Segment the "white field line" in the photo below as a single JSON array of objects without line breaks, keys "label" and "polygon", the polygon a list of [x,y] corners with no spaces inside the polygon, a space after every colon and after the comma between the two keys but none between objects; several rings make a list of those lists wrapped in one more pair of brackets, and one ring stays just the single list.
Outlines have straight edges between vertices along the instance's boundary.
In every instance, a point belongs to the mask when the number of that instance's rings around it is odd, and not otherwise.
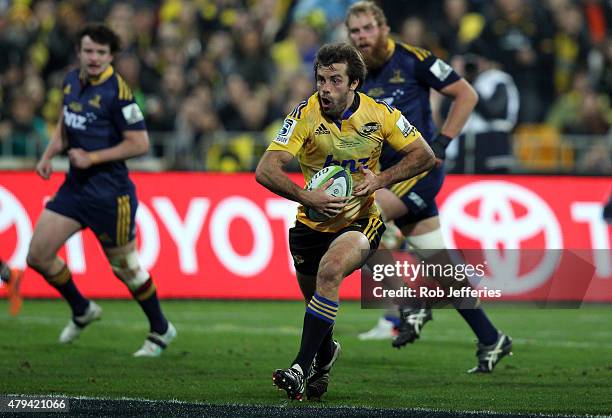
[{"label": "white field line", "polygon": [[[203,334],[225,334],[229,333],[242,335],[301,336],[301,329],[295,326],[261,326],[241,325],[225,322],[207,325],[172,321],[174,324],[190,333]],[[529,338],[513,337],[513,342],[518,345],[526,345],[566,348],[593,348],[612,349],[612,342],[596,341],[574,341],[565,339],[560,335],[555,338],[546,334],[538,338]],[[423,340],[427,341],[451,343],[461,343],[474,342],[472,337],[466,338],[466,332],[459,332],[447,331],[437,334],[433,332],[423,334]],[[103,317],[101,321],[96,323],[95,327],[116,328],[139,331],[146,327],[146,321],[122,320],[110,320]],[[65,324],[65,318],[52,318],[40,316],[22,315],[17,318],[18,322],[47,325],[54,325],[59,328]]]}]

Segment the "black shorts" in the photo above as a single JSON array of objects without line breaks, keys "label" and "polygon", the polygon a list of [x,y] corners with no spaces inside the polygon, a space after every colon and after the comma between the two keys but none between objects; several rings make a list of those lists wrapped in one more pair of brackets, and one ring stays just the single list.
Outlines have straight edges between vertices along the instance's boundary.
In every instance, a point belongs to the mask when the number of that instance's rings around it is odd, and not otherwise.
[{"label": "black shorts", "polygon": [[54,197],[46,203],[46,209],[70,218],[80,223],[83,228],[89,227],[93,232],[101,244],[105,248],[121,247],[135,239],[135,219],[138,202],[135,191],[133,187],[118,195],[101,198],[95,198],[75,192],[65,183],[60,188]]},{"label": "black shorts", "polygon": [[428,218],[433,217],[438,215],[438,208],[435,199],[442,186],[445,176],[443,165],[430,170],[423,178],[417,180],[409,179],[393,185],[388,188],[404,203],[409,212],[393,221],[400,228],[406,225],[415,223]]},{"label": "black shorts", "polygon": [[316,276],[319,267],[319,263],[333,241],[335,239],[343,233],[349,231],[358,231],[363,233],[368,239],[370,243],[370,250],[377,250],[380,240],[386,228],[380,216],[375,216],[370,218],[365,218],[357,220],[348,226],[334,233],[316,231],[298,221],[295,227],[289,229],[289,240],[290,250],[293,258],[296,271],[305,275]]}]

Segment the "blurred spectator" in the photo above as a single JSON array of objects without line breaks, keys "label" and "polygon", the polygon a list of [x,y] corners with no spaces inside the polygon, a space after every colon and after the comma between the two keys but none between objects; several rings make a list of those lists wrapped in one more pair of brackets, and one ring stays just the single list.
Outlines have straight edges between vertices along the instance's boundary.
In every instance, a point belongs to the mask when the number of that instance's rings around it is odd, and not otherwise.
[{"label": "blurred spectator", "polygon": [[255,131],[263,129],[268,122],[267,105],[268,95],[258,95],[253,93],[244,79],[238,74],[232,74],[227,81],[227,101],[219,110],[219,115],[224,126],[227,131]]},{"label": "blurred spectator", "polygon": [[553,71],[553,52],[552,29],[550,23],[550,16],[539,8],[535,8],[528,0],[495,0],[493,7],[487,12],[486,24],[480,37],[486,45],[491,48],[494,60],[501,64],[501,68],[513,76],[521,96],[521,103],[519,117],[520,122],[535,122],[540,121],[544,118],[545,110],[552,102],[554,98],[554,92],[551,75]]},{"label": "blurred spectator", "polygon": [[26,94],[25,90],[20,90],[15,93],[11,100],[9,118],[0,122],[0,141],[2,144],[0,147],[0,154],[7,150],[9,155],[33,157],[37,157],[40,150],[45,148],[47,140],[47,128],[43,119],[36,115],[36,110],[34,102],[30,100]]},{"label": "blurred spectator", "polygon": [[571,87],[573,77],[578,67],[582,64],[586,63],[588,51],[588,40],[584,29],[584,21],[581,13],[578,7],[572,4],[568,4],[561,10],[555,11],[555,18],[558,29],[554,36],[554,55],[555,59],[554,76],[555,91],[557,96],[566,93]]},{"label": "blurred spectator", "polygon": [[176,154],[175,169],[191,169],[193,170],[202,168],[202,156],[201,152],[204,138],[211,137],[216,132],[222,129],[222,126],[213,105],[212,97],[210,87],[205,85],[198,85],[185,100],[181,107],[177,120],[177,137],[175,153]]},{"label": "blurred spectator", "polygon": [[[185,92],[186,86],[182,68],[178,65],[169,65],[164,72],[159,93],[148,96],[146,100],[145,110],[147,126],[150,131],[171,132],[175,130],[175,121]],[[159,144],[154,141],[153,148],[153,155],[158,156],[163,156],[163,144]]]},{"label": "blurred spectator", "polygon": [[[512,77],[507,73],[499,69],[499,65],[490,60],[491,53],[480,42],[476,41],[472,45],[464,57],[456,57],[453,63],[453,67],[472,84],[479,97],[479,101],[469,118],[458,140],[451,143],[452,147],[456,143],[457,150],[449,149],[448,153],[451,158],[457,152],[453,168],[455,172],[469,172],[493,174],[508,173],[514,165],[511,134],[517,122],[520,102],[518,91]],[[466,163],[468,155],[472,162]]]},{"label": "blurred spectator", "polygon": [[[29,98],[35,116],[53,124],[60,113],[62,75],[75,62],[74,35],[87,20],[105,21],[119,32],[123,45],[123,52],[116,56],[114,65],[133,88],[137,100],[145,112],[157,156],[191,147],[206,149],[218,136],[217,131],[271,129],[287,112],[286,106],[294,106],[312,92],[312,65],[315,52],[324,42],[348,39],[343,21],[345,9],[356,0],[119,0],[26,0],[0,3],[0,115],[4,137],[12,130],[13,96],[24,95]],[[407,0],[377,0],[387,12],[391,28],[403,42],[434,50],[440,57],[451,57],[478,37],[489,47],[504,71],[513,77],[521,94],[520,121],[541,122],[547,116],[565,134],[577,132],[602,135],[609,129],[608,104],[612,97],[612,2],[608,0],[433,0],[426,2]],[[591,137],[591,158],[577,153],[576,162],[588,166],[606,164],[592,163],[594,157],[611,146]],[[177,163],[179,167],[200,167],[200,155]],[[576,78],[588,79],[591,91],[575,90]],[[29,112],[16,109],[21,115]]]},{"label": "blurred spectator", "polygon": [[608,95],[609,100],[612,101],[612,36],[609,36],[605,41],[602,46],[602,58],[601,67],[598,73],[596,78],[597,86],[598,91]]},{"label": "blurred spectator", "polygon": [[429,49],[433,47],[433,43],[427,31],[424,21],[417,16],[410,16],[401,24],[400,41],[415,46]]},{"label": "blurred spectator", "polygon": [[437,55],[444,59],[446,59],[464,49],[473,40],[480,34],[485,23],[484,18],[479,12],[470,12],[468,0],[444,0],[443,5],[443,14],[436,18],[436,28],[434,32],[438,39],[437,43],[440,49]]},{"label": "blurred spectator", "polygon": [[585,16],[586,24],[590,37],[591,42],[597,47],[604,42],[612,26],[612,6],[609,0],[583,0],[583,11]]},{"label": "blurred spectator", "polygon": [[237,44],[236,56],[234,59],[236,63],[236,70],[248,84],[251,89],[257,88],[271,84],[276,77],[274,64],[269,54],[268,50],[262,43],[260,32],[254,27],[246,27],[241,30],[239,34],[239,40]]},{"label": "blurred spectator", "polygon": [[588,75],[584,70],[575,75],[573,86],[571,90],[557,100],[550,111],[546,122],[555,127],[561,132],[565,134],[584,135],[604,135],[608,133],[612,122],[612,112],[608,96],[596,92],[592,87],[589,80]]}]

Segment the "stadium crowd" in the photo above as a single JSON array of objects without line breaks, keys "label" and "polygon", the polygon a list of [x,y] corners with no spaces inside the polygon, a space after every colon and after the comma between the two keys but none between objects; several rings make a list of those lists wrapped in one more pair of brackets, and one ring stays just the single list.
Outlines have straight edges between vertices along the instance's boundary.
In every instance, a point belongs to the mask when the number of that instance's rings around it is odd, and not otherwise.
[{"label": "stadium crowd", "polygon": [[[344,23],[345,11],[354,0],[179,0],[118,2],[106,0],[13,0],[0,3],[0,156],[39,156],[58,117],[62,96],[61,83],[66,70],[75,64],[74,36],[86,21],[104,21],[120,34],[123,49],[113,63],[132,89],[143,112],[154,143],[152,154],[156,157],[172,157],[169,168],[226,170],[253,169],[269,138],[278,130],[285,115],[314,90],[312,64],[317,49],[325,42],[347,39]],[[608,0],[435,0],[424,2],[405,0],[380,0],[380,4],[389,17],[389,25],[400,41],[431,50],[451,64],[454,56],[464,54],[477,39],[487,46],[487,56],[513,77],[521,97],[515,140],[515,152],[526,161],[539,157],[517,146],[536,137],[543,142],[552,137],[552,147],[563,151],[562,135],[572,135],[589,144],[573,144],[585,151],[568,157],[568,168],[605,175],[612,172],[611,142],[612,110],[612,1]]]}]

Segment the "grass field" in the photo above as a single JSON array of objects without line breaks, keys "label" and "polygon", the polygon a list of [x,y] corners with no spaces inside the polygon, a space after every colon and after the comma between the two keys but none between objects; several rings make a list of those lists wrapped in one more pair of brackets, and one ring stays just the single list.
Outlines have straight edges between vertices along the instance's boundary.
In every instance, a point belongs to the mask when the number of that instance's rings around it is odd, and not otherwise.
[{"label": "grass field", "polygon": [[[163,306],[179,332],[178,338],[160,359],[133,359],[131,355],[141,344],[147,331],[144,317],[135,303],[123,301],[99,301],[104,310],[103,319],[89,328],[76,343],[65,346],[58,345],[57,338],[69,315],[68,307],[60,301],[35,301],[27,300],[18,318],[8,318],[6,302],[0,300],[0,393],[39,394],[61,394],[116,398],[173,399],[214,404],[287,405],[287,397],[272,386],[271,373],[275,368],[288,366],[298,348],[304,304],[297,302],[166,301]],[[319,406],[363,406],[379,408],[430,408],[440,410],[463,410],[560,414],[612,414],[612,306],[589,306],[578,309],[539,310],[507,305],[489,307],[489,314],[496,324],[514,338],[514,356],[504,359],[492,375],[468,375],[465,371],[476,363],[474,338],[459,316],[452,310],[434,311],[434,321],[428,324],[420,341],[402,350],[392,350],[389,341],[359,342],[355,336],[375,324],[379,311],[361,310],[357,303],[342,303],[335,333],[342,344],[343,352],[333,371],[330,391]],[[313,405],[304,401],[295,407]]]}]

